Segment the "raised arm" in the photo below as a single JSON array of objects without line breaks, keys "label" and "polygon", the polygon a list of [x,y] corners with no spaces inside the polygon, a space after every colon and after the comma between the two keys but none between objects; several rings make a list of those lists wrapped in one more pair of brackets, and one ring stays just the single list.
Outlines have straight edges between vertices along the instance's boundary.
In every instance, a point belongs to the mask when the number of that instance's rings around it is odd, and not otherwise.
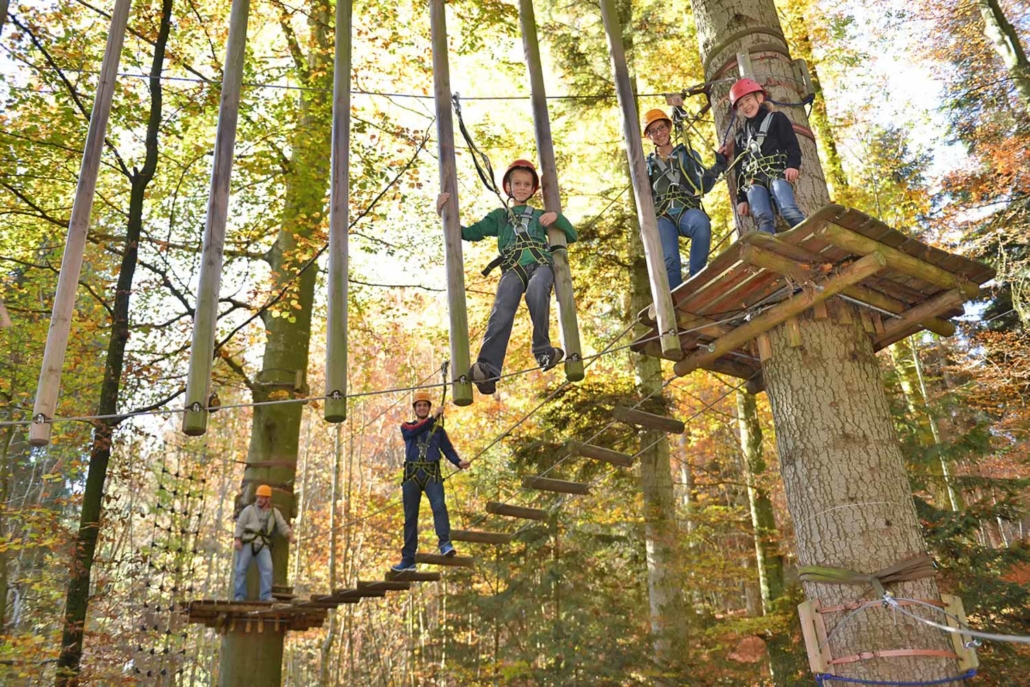
[{"label": "raised arm", "polygon": [[429,431],[435,422],[435,416],[430,416],[417,422],[406,422],[401,424],[401,432],[404,440],[414,439]]}]

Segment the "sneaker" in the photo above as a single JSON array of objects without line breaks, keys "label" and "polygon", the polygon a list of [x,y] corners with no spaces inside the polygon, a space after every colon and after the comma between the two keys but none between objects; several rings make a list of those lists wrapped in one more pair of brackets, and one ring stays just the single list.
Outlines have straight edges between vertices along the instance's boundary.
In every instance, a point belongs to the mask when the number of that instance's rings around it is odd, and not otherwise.
[{"label": "sneaker", "polygon": [[456,555],[456,550],[452,543],[448,542],[440,545],[440,554],[448,557],[452,557]]},{"label": "sneaker", "polygon": [[493,374],[482,364],[477,362],[470,367],[469,375],[481,394],[486,395],[493,395],[496,391],[496,379],[499,375]]},{"label": "sneaker", "polygon": [[416,564],[411,563],[402,562],[391,566],[391,570],[395,572],[413,572],[417,570]]},{"label": "sneaker", "polygon": [[542,371],[547,371],[554,368],[564,357],[564,352],[561,348],[552,347],[549,352],[543,353],[536,356],[536,359]]}]

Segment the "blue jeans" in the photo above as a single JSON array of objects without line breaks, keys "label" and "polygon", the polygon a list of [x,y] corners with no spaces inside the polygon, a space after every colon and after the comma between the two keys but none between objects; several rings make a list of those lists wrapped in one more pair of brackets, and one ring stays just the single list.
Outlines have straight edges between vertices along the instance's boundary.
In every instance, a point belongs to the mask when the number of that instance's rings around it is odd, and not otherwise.
[{"label": "blue jeans", "polygon": [[805,219],[805,215],[801,212],[794,197],[792,185],[784,179],[773,179],[771,183],[771,192],[763,186],[755,184],[748,190],[747,195],[750,210],[759,231],[775,235],[775,217],[774,212],[778,211],[790,227],[794,227]]},{"label": "blue jeans", "polygon": [[[402,563],[411,565],[415,564],[415,555],[418,549],[418,519],[421,499],[423,488],[413,479],[405,482],[402,486],[403,505],[405,518],[404,527],[404,542],[402,550]],[[425,485],[425,493],[429,500],[434,518],[435,529],[439,545],[441,546],[450,542],[450,526],[448,513],[445,501],[444,487],[441,482],[431,481]]]},{"label": "blue jeans", "polygon": [[267,601],[272,600],[273,566],[271,552],[267,546],[262,547],[258,553],[254,555],[251,544],[245,542],[242,549],[237,552],[234,580],[234,600],[246,600],[246,582],[247,572],[252,560],[256,562],[258,567],[260,584],[260,600]]},{"label": "blue jeans", "polygon": [[549,265],[536,264],[525,266],[528,276],[528,285],[524,287],[518,274],[511,270],[504,272],[499,280],[494,303],[477,361],[495,376],[501,373],[517,309],[524,294],[533,327],[532,350],[534,356],[549,352],[551,348],[549,333],[550,318],[549,314],[551,293],[554,281],[553,268]]},{"label": "blue jeans", "polygon": [[670,289],[673,290],[682,284],[682,268],[679,247],[679,236],[691,238],[689,270],[691,276],[702,270],[706,265],[709,253],[711,240],[711,226],[709,217],[701,210],[695,208],[684,211],[675,222],[666,215],[662,215],[657,222]]}]

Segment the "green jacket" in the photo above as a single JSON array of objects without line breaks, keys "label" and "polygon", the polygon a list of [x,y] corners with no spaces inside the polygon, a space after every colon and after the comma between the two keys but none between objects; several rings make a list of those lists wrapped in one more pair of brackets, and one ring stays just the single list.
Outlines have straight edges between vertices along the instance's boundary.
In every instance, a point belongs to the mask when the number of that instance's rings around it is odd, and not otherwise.
[{"label": "green jacket", "polygon": [[[481,220],[469,226],[461,228],[462,239],[470,241],[478,241],[491,236],[496,236],[498,241],[498,252],[502,253],[515,242],[515,232],[503,208],[496,208]],[[528,232],[531,237],[548,245],[547,231],[538,220],[545,212],[533,207],[531,219],[528,224]],[[559,212],[554,225],[565,233],[568,243],[574,243],[577,239],[577,232],[568,220]],[[527,265],[534,263],[535,259],[529,251],[523,250],[518,264]],[[520,217],[526,205],[511,208],[516,217]]]}]

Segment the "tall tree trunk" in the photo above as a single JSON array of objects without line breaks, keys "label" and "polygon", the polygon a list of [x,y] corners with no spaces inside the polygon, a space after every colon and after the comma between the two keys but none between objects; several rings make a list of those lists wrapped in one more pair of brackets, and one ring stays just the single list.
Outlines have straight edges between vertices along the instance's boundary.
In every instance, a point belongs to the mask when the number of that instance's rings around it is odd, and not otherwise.
[{"label": "tall tree trunk", "polygon": [[1008,71],[1025,109],[1030,111],[1030,64],[1017,32],[1006,17],[998,0],[977,0],[977,5],[985,23],[984,32]]},{"label": "tall tree trunk", "polygon": [[[803,344],[793,348],[784,324],[769,332],[773,355],[762,366],[771,402],[787,502],[795,526],[798,563],[872,572],[926,550],[871,341],[861,327],[836,321],[798,318]],[[788,47],[774,35],[782,33],[773,0],[692,0],[700,48],[708,80],[738,53],[771,40]],[[828,645],[834,658],[878,650],[916,648],[950,651],[950,640],[941,632],[914,621],[902,621],[877,606],[851,618],[846,625],[839,625],[842,614],[825,615],[829,631],[839,627]],[[865,659],[838,666],[838,674],[865,679],[918,681],[958,674],[955,659],[931,657]],[[809,213],[828,202],[828,192],[813,142],[799,136],[804,160],[797,190],[800,207]],[[832,606],[871,596],[869,587],[805,582],[806,596]],[[920,599],[940,599],[932,578],[892,585],[897,596]],[[774,74],[769,87],[775,99],[790,97],[776,82],[790,81],[790,66],[775,59],[764,64]],[[802,109],[785,107],[784,112],[797,124],[808,125]],[[722,103],[730,84],[721,82],[713,87],[712,102]],[[714,111],[719,131],[727,124],[729,114],[723,105]],[[739,228],[752,226],[737,217]]]},{"label": "tall tree trunk", "polygon": [[[160,80],[171,23],[172,0],[163,0],[159,29],[150,71],[150,106],[145,137],[145,154],[143,166],[130,177],[130,195],[126,233],[111,314],[111,331],[97,409],[97,415],[111,415],[117,412],[120,386],[129,334],[129,316],[131,291],[138,258],[138,246],[143,224],[143,212],[147,189],[156,172],[158,157],[158,136],[162,119],[163,93]],[[98,541],[104,491],[114,432],[120,420],[110,419],[97,422],[94,429],[80,517],[66,595],[61,648],[55,684],[62,687],[77,685],[89,599],[91,576],[95,552]]]}]

